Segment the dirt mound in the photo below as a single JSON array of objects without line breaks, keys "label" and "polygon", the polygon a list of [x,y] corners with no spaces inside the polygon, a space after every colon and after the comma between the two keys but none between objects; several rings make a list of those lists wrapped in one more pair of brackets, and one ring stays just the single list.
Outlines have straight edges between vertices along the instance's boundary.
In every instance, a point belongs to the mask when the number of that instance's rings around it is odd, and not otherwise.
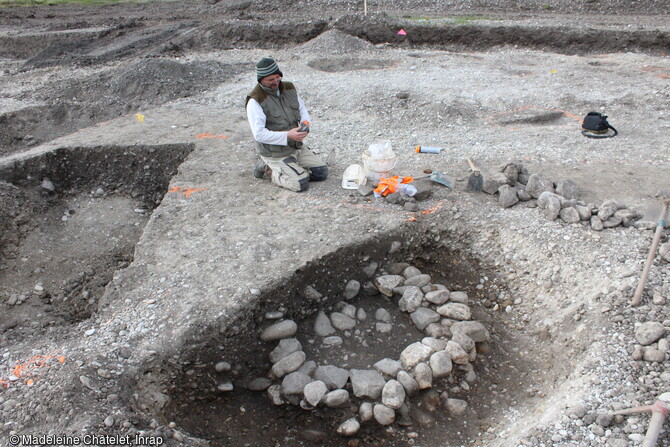
[{"label": "dirt mound", "polygon": [[373,45],[366,41],[348,34],[336,29],[325,32],[313,39],[295,48],[301,51],[307,51],[320,52],[324,54],[344,54],[357,51],[362,51],[372,49]]},{"label": "dirt mound", "polygon": [[354,14],[345,15],[336,20],[332,23],[332,27],[347,34],[375,43],[400,41],[396,33],[400,27],[400,20],[390,17],[387,13],[375,13],[365,16]]},{"label": "dirt mound", "polygon": [[173,45],[182,51],[189,50],[215,50],[237,48],[279,48],[303,43],[320,35],[328,27],[328,22],[324,20],[312,20],[297,22],[281,20],[266,20],[262,17],[241,12],[239,20],[226,21],[224,25],[220,23],[204,26],[186,36]]},{"label": "dirt mound", "polygon": [[[84,35],[79,38],[69,39],[58,38],[44,39],[43,44],[49,44],[27,61],[23,68],[27,70],[44,67],[75,64],[80,65],[95,65],[130,56],[142,56],[160,54],[165,46],[170,47],[170,41],[194,26],[194,22],[184,22],[169,26],[147,27],[140,21],[131,20],[117,25],[112,28],[97,32],[95,39]],[[64,33],[55,33],[51,35],[59,36]]]},{"label": "dirt mound", "polygon": [[71,101],[85,100],[89,103],[99,104],[105,106],[115,106],[122,110],[130,110],[145,105],[161,104],[179,98],[188,97],[224,82],[233,76],[242,72],[248,68],[240,64],[234,65],[211,61],[200,61],[189,63],[182,63],[172,60],[155,59],[136,63],[122,70],[101,74],[97,74],[83,80],[71,82],[63,87],[53,86],[40,92],[39,95],[44,101],[55,96],[60,99]]},{"label": "dirt mound", "polygon": [[[602,52],[630,51],[659,52],[668,46],[670,39],[669,33],[658,30],[640,30],[576,29],[558,25],[528,26],[501,26],[496,20],[488,20],[483,17],[476,22],[467,20],[461,23],[457,22],[450,23],[446,26],[436,26],[436,23],[422,22],[409,18],[393,18],[383,12],[367,16],[353,15],[345,15],[334,21],[332,27],[375,44],[389,44],[401,46],[421,46],[434,48],[465,49],[487,49],[508,45],[528,47],[565,54],[588,54]],[[406,31],[405,36],[397,32],[402,29]]]}]

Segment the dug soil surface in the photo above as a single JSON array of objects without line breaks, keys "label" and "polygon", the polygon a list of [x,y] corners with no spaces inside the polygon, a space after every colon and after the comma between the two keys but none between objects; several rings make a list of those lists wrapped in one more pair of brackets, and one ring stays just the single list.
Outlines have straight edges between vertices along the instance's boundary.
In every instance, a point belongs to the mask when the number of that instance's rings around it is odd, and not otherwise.
[{"label": "dug soil surface", "polygon": [[[518,0],[391,2],[224,0],[220,2],[155,2],[93,6],[0,7],[0,441],[4,445],[131,444],[283,446],[309,445],[350,446],[617,446],[640,445],[649,423],[649,414],[613,415],[618,410],[652,403],[670,384],[669,242],[664,231],[639,306],[631,306],[670,179],[668,104],[670,100],[670,6],[663,0],[537,1]],[[272,374],[269,356],[278,343],[260,337],[275,321],[294,321],[307,365],[370,370],[379,359],[399,360],[405,348],[429,335],[402,306],[402,287],[387,297],[374,285],[379,277],[400,273],[398,265],[415,267],[432,278],[426,291],[442,288],[465,293],[471,318],[485,326],[489,334],[451,374],[407,399],[391,424],[363,419],[363,403],[379,403],[354,394],[350,380],[342,387],[352,396],[343,406],[309,405]],[[313,120],[307,144],[329,162],[329,178],[300,193],[289,192],[251,175],[256,156],[244,109],[246,95],[256,83],[254,62],[271,54],[307,104]],[[363,163],[362,151],[387,140],[394,150],[389,174],[418,177],[441,172],[451,185],[417,179],[425,197],[376,198],[341,186],[346,167]],[[314,326],[319,311],[329,314],[351,306],[356,312],[356,329],[338,330],[339,341],[322,341]],[[469,191],[469,155],[488,183],[515,168],[514,204],[505,203],[500,185],[487,192]],[[588,138],[581,134],[581,119],[590,111],[605,113],[619,134],[610,138]],[[534,173],[562,194],[555,216],[537,195],[524,194]],[[392,315],[386,326],[372,316],[382,307]],[[417,145],[441,147],[440,154],[416,153]],[[597,223],[609,205],[621,214]],[[589,214],[570,221],[566,208]],[[361,427],[344,433],[345,423],[354,419]],[[658,445],[670,445],[670,437],[663,429]],[[449,328],[456,319],[444,317],[440,324]],[[361,286],[351,297],[351,282]]]}]

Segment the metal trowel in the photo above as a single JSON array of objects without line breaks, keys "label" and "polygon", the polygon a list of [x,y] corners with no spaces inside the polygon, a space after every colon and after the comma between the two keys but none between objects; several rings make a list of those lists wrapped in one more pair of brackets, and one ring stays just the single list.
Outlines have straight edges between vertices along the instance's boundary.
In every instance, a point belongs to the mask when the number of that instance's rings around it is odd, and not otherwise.
[{"label": "metal trowel", "polygon": [[440,184],[449,188],[453,189],[453,183],[452,179],[445,175],[439,172],[432,172],[431,174],[424,176],[419,177],[415,177],[416,180],[426,178],[432,181]]},{"label": "metal trowel", "polygon": [[336,152],[335,148],[332,148],[329,153],[326,160],[326,164],[329,166],[333,166],[335,164],[336,160]]}]

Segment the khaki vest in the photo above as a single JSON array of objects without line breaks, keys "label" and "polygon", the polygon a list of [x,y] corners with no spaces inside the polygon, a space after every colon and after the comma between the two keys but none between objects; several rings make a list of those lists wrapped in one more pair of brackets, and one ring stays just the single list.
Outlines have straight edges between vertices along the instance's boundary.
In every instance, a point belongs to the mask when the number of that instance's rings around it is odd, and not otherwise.
[{"label": "khaki vest", "polygon": [[[251,98],[255,99],[261,106],[266,118],[266,129],[273,131],[287,131],[298,126],[300,121],[300,115],[297,91],[292,83],[282,81],[279,86],[280,96],[270,94],[259,84],[251,91],[247,97],[246,102]],[[288,140],[288,146],[265,144],[256,142],[257,152],[259,155],[279,158],[287,156],[297,149],[301,147],[303,143]]]}]

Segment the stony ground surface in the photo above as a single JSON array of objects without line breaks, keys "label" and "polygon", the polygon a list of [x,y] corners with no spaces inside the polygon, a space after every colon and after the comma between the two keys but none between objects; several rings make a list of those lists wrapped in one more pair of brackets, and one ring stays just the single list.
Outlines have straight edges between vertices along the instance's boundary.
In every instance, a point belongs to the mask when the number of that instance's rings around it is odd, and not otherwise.
[{"label": "stony ground surface", "polygon": [[[407,3],[370,3],[365,17],[362,4],[344,2],[153,4],[107,7],[2,8],[0,194],[2,231],[0,274],[0,439],[14,446],[17,435],[62,435],[99,445],[139,435],[173,445],[341,445],[640,446],[649,421],[648,413],[612,416],[616,410],[653,403],[667,388],[670,280],[666,231],[639,307],[629,306],[653,235],[642,221],[654,221],[660,199],[656,192],[668,188],[667,104],[670,98],[667,3],[602,1],[596,2],[429,2],[420,10]],[[431,283],[467,293],[472,316],[490,331],[490,340],[479,344],[472,376],[445,380],[406,403],[413,415],[386,427],[372,421],[345,425],[346,439],[336,433],[345,421],[364,419],[360,400],[349,383],[350,405],[309,409],[272,405],[266,393],[247,390],[252,380],[269,374],[275,342],[260,339],[265,329],[279,319],[295,321],[302,348],[316,364],[365,369],[384,358],[400,361],[403,348],[425,336],[397,306],[404,307],[401,290],[385,299],[370,282],[396,269],[400,261],[431,275]],[[333,154],[329,179],[298,195],[249,175],[255,159],[242,104],[253,83],[253,62],[269,54],[277,59],[286,79],[295,83],[314,117],[308,144],[325,156]],[[389,140],[397,158],[394,174],[420,176],[426,168],[450,176],[454,189],[421,180],[429,198],[384,200],[340,188],[343,172],[370,144]],[[503,209],[498,195],[465,191],[469,171],[464,157],[471,155],[489,181],[511,162],[524,173],[546,176],[553,184],[569,178],[579,187],[581,202],[532,197]],[[319,312],[344,311],[342,301],[369,314],[335,349],[321,346],[313,323]],[[552,219],[551,202],[604,217],[607,200],[639,214],[627,224],[601,230],[590,220]],[[586,139],[580,132],[580,119],[592,109],[607,114],[620,136],[602,140]],[[382,307],[393,316],[389,327],[372,325],[372,315]],[[416,154],[415,145],[441,146],[441,154]],[[360,293],[349,298],[351,281],[361,283]],[[658,445],[670,445],[670,436],[663,430]]]}]

